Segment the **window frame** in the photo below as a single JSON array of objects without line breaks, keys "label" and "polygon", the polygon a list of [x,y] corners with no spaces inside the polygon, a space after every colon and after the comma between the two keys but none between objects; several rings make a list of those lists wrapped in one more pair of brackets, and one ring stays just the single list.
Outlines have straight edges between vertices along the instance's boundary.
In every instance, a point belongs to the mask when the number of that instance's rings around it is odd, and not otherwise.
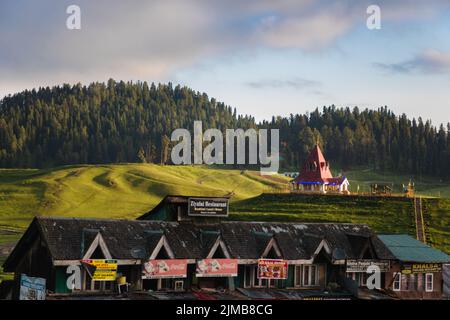
[{"label": "window frame", "polygon": [[[425,273],[425,282],[424,286],[425,288],[425,292],[433,292],[434,290],[434,274],[432,273]],[[431,281],[429,282],[428,281],[428,276],[431,276]],[[429,283],[430,283],[431,284],[431,288],[429,291],[428,286]]]},{"label": "window frame", "polygon": [[[318,277],[319,279],[319,268],[317,264],[311,264],[309,265],[303,265],[302,272],[302,286],[305,287],[317,287],[319,284]],[[305,269],[308,269],[308,283],[305,283]],[[313,266],[315,271],[314,274],[314,284],[311,284],[311,279],[312,281],[313,277],[311,273]]]},{"label": "window frame", "polygon": [[297,287],[302,287],[302,283],[303,275],[302,265],[294,265],[294,287],[299,288]]},{"label": "window frame", "polygon": [[244,288],[252,288],[253,281],[253,266],[251,265],[245,265],[244,268]]},{"label": "window frame", "polygon": [[[401,290],[401,283],[402,281],[401,272],[394,272],[393,275],[393,284],[392,282],[393,291],[398,292],[402,291]],[[395,286],[396,282],[398,282],[398,288]]]}]

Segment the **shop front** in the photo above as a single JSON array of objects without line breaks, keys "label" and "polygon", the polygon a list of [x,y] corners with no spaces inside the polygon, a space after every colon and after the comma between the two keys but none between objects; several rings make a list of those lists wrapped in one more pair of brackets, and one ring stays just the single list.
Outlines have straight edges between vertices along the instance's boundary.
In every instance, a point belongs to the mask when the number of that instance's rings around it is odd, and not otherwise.
[{"label": "shop front", "polygon": [[142,290],[163,291],[184,291],[186,287],[188,270],[188,259],[156,259],[154,260],[149,260],[144,263],[142,269]]},{"label": "shop front", "polygon": [[407,235],[380,235],[379,237],[394,255],[396,259],[391,262],[391,268],[387,274],[386,272],[385,287],[393,296],[403,299],[442,299],[444,295],[444,278],[443,276],[444,270],[443,266],[450,261],[450,256],[419,241]]},{"label": "shop front", "polygon": [[216,259],[212,258],[210,259],[201,259],[197,261],[195,277],[197,278],[197,284],[198,288],[203,289],[215,289],[222,290],[229,289],[234,290],[234,278],[238,276],[238,259],[226,259],[228,258]]}]

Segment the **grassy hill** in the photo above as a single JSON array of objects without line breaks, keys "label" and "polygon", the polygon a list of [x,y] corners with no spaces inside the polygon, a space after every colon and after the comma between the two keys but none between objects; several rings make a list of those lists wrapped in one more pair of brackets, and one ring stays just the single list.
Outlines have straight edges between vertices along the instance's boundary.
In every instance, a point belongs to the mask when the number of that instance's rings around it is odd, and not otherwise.
[{"label": "grassy hill", "polygon": [[[125,218],[134,218],[152,208],[167,194],[232,196],[231,210],[233,219],[251,219],[287,221],[330,221],[366,223],[379,232],[414,234],[412,203],[401,199],[372,199],[337,197],[309,197],[278,194],[272,195],[261,195],[262,193],[279,192],[286,188],[288,178],[281,176],[261,177],[258,171],[227,170],[204,166],[161,166],[149,164],[117,164],[113,165],[96,165],[68,166],[45,170],[0,169],[0,263],[35,215],[78,217]],[[433,243],[438,247],[450,253],[450,200],[438,199],[427,199],[424,205]],[[370,170],[362,169],[346,172],[354,189],[360,183],[360,190],[364,191],[368,181],[392,181],[397,188],[410,179],[406,176],[380,174]],[[425,177],[416,181],[416,185],[421,194],[432,195],[450,196],[450,185],[435,179]]]},{"label": "grassy hill", "polygon": [[[120,218],[134,218],[151,209],[167,194],[201,195],[213,195],[217,196],[232,195],[234,201],[256,196],[264,192],[278,190],[285,187],[288,179],[282,176],[261,177],[257,171],[221,170],[203,166],[162,166],[147,164],[118,164],[114,165],[80,166],[69,166],[48,170],[0,169],[0,266],[6,256],[35,215],[79,217]],[[2,277],[0,268],[0,282]]]},{"label": "grassy hill", "polygon": [[0,170],[0,226],[11,229],[26,227],[34,215],[123,218],[134,218],[152,208],[167,194],[210,195],[219,196],[232,195],[234,201],[253,197],[263,192],[284,188],[288,179],[282,176],[263,177],[256,171],[222,170],[200,166],[161,166],[149,164],[117,164],[117,165],[77,166],[62,167],[51,170]]}]

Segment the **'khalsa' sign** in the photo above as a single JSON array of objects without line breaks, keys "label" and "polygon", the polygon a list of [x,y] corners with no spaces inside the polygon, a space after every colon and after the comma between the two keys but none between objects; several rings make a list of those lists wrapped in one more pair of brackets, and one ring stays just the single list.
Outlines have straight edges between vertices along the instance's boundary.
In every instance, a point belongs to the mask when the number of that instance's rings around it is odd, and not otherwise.
[{"label": "'khalsa' sign", "polygon": [[402,274],[427,273],[432,273],[441,272],[442,270],[442,264],[436,263],[408,263],[402,265],[402,269],[401,270]]}]

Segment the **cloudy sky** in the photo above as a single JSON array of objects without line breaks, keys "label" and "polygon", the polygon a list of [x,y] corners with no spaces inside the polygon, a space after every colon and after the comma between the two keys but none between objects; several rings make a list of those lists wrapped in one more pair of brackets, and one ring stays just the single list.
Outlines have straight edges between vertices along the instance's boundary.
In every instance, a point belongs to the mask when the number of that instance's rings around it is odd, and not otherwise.
[{"label": "cloudy sky", "polygon": [[[238,109],[239,113],[253,114],[258,120],[291,113],[302,113],[324,105],[353,106],[376,108],[386,105],[396,112],[432,120],[434,124],[450,122],[450,0],[415,1],[411,0],[345,0],[341,1],[309,0],[220,0],[155,0],[151,1],[75,0],[1,0],[0,5],[0,97],[27,88],[65,83],[104,81],[110,78],[118,80],[142,80],[186,85],[220,100]],[[376,3],[381,9],[381,30],[370,30],[366,27],[367,7]],[[67,30],[67,7],[74,4],[81,8],[81,30]]]}]

